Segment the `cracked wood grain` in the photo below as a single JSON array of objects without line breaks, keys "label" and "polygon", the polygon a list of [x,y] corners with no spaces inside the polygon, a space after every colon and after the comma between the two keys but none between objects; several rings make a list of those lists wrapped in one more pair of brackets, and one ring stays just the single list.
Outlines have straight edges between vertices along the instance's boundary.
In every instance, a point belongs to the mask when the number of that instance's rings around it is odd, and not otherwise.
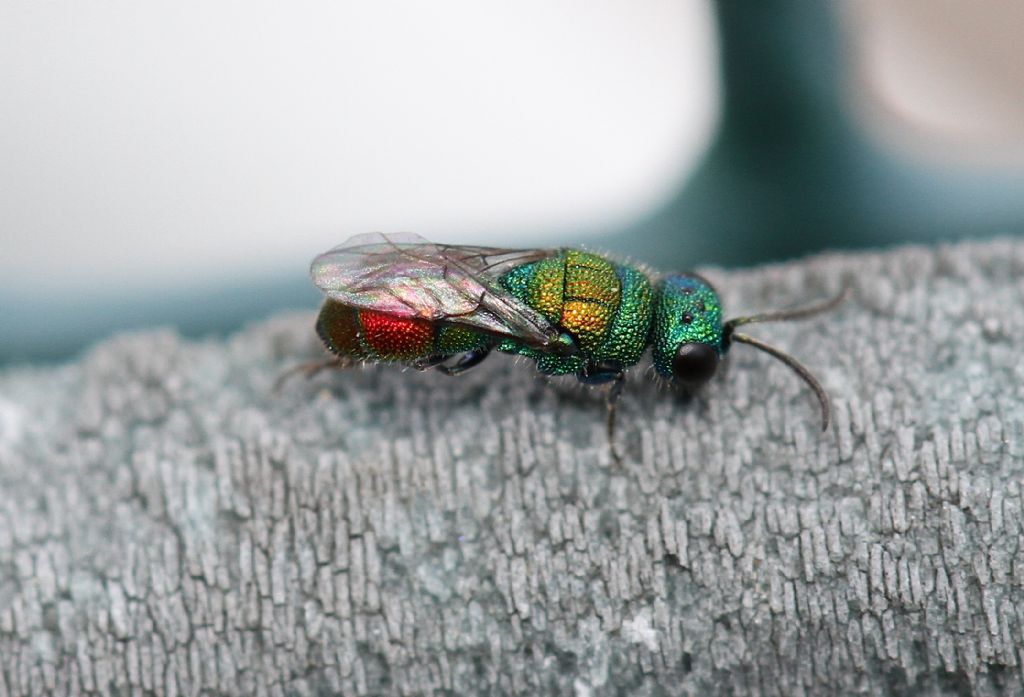
[{"label": "cracked wood grain", "polygon": [[600,395],[536,379],[529,364],[499,356],[459,379],[386,368],[329,374],[271,389],[281,370],[316,353],[309,314],[282,316],[222,341],[186,342],[166,330],[114,337],[65,366],[7,368],[0,375],[0,695],[748,694],[1010,694],[1024,692],[1024,523],[1021,486],[1024,458],[1024,242],[996,241],[813,260],[734,273],[710,271],[730,314],[802,303],[832,293],[849,276],[856,292],[845,308],[815,322],[757,327],[757,335],[792,351],[819,375],[834,399],[835,425],[821,437],[814,402],[791,372],[741,345],[704,394],[687,400],[648,382],[649,373],[634,371],[620,407],[621,470],[608,460]]}]

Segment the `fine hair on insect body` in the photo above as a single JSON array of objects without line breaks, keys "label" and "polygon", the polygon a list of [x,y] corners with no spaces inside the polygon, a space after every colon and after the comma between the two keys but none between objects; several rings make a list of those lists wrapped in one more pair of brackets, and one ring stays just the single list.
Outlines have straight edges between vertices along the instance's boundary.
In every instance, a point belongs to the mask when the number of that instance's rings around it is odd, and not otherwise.
[{"label": "fine hair on insect body", "polygon": [[709,282],[694,273],[672,273],[659,276],[640,266],[616,262],[597,254],[572,248],[518,249],[434,244],[413,234],[368,233],[354,237],[313,259],[310,272],[314,283],[326,294],[315,329],[333,359],[300,366],[281,377],[300,372],[310,376],[325,368],[343,368],[367,362],[397,363],[454,376],[470,370],[496,351],[532,359],[543,376],[571,375],[584,384],[606,388],[606,430],[613,461],[621,460],[615,445],[616,406],[627,373],[649,349],[655,373],[670,383],[691,391],[707,384],[734,343],[748,345],[784,363],[812,390],[819,404],[823,431],[830,424],[830,402],[824,387],[800,361],[772,346],[736,329],[742,325],[806,319],[832,310],[845,299],[847,288],[829,300],[806,306],[723,320],[721,301]]}]

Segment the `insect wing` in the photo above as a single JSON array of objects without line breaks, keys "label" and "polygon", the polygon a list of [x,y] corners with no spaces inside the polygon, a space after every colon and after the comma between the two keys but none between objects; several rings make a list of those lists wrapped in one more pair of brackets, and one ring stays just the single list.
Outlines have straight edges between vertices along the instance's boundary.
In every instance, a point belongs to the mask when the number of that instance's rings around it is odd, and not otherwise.
[{"label": "insect wing", "polygon": [[356,236],[314,259],[310,272],[314,283],[332,299],[358,308],[371,309],[401,317],[412,317],[460,324],[494,334],[514,338],[536,347],[547,347],[557,340],[558,333],[545,318],[502,288],[496,279],[515,266],[551,256],[550,250],[513,250],[483,247],[438,245],[410,233],[395,234],[369,233]]}]

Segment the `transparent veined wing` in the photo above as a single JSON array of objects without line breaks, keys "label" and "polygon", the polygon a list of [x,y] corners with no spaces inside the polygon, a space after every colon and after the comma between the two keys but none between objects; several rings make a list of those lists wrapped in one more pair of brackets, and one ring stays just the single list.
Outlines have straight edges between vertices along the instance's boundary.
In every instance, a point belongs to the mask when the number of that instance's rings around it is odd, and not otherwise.
[{"label": "transparent veined wing", "polygon": [[558,331],[539,313],[507,292],[498,282],[499,276],[516,266],[550,256],[553,250],[514,250],[498,248],[434,244],[415,234],[368,233],[355,236],[313,259],[310,271],[314,284],[331,298],[347,305],[384,312],[399,317],[412,317],[456,323],[493,334],[514,338],[532,346],[558,348]]}]

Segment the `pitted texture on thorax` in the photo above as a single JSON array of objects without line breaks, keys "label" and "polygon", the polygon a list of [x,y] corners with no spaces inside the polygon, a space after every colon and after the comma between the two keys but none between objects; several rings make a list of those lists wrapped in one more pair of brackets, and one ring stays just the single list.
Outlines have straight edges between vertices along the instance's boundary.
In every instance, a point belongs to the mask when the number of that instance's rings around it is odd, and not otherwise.
[{"label": "pitted texture on thorax", "polygon": [[577,250],[565,250],[549,258],[514,269],[502,278],[502,283],[509,292],[538,311],[555,326],[572,336],[580,350],[580,355],[567,357],[547,356],[509,341],[502,345],[501,350],[537,358],[540,371],[551,374],[566,374],[579,372],[587,362],[617,361],[626,366],[634,364],[643,352],[650,324],[652,297],[650,283],[642,272],[630,267],[617,265],[597,255]]}]

